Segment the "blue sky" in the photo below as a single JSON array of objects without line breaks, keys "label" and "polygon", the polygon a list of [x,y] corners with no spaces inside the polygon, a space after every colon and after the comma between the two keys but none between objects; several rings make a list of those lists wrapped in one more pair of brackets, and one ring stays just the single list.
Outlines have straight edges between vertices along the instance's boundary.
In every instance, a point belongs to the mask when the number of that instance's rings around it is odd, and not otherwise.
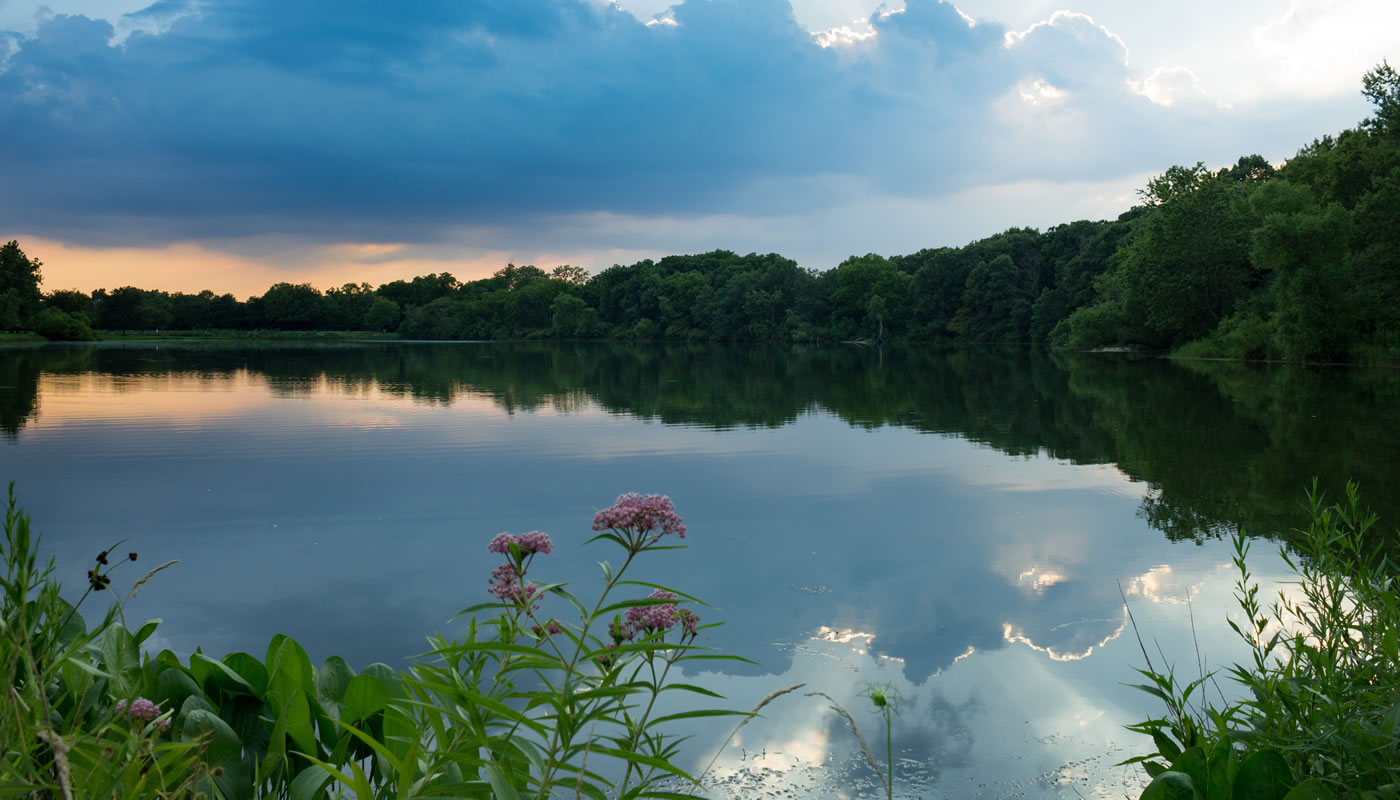
[{"label": "blue sky", "polygon": [[512,262],[599,268],[648,257],[718,248],[781,253],[808,267],[829,268],[855,252],[897,253],[970,240],[1009,227],[1113,216],[1127,208],[1145,179],[1175,163],[1224,164],[1253,151],[1279,162],[1312,138],[1354,124],[1368,112],[1358,88],[1361,72],[1400,49],[1400,4],[1390,0],[1184,0],[1174,3],[907,0],[880,5],[864,0],[648,0],[484,0],[416,3],[243,0],[78,0],[48,4],[0,0],[0,167],[9,191],[0,192],[0,232],[46,262],[46,288],[137,285],[256,293],[275,280],[375,283],[443,269],[470,279]]}]

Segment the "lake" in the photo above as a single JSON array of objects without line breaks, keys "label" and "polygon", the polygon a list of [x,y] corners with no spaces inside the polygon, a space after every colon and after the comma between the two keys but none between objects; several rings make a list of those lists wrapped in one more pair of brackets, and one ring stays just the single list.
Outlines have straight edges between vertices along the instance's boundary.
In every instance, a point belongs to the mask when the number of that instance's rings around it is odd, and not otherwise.
[{"label": "lake", "polygon": [[[755,662],[686,678],[727,695],[729,708],[748,709],[772,691],[801,682],[807,686],[776,701],[720,751],[729,726],[698,728],[682,767],[702,768],[717,751],[714,796],[873,797],[879,790],[845,723],[814,690],[847,707],[875,746],[880,723],[859,690],[887,681],[903,696],[894,729],[897,795],[911,797],[1120,797],[1142,784],[1140,769],[1113,765],[1151,747],[1121,727],[1161,710],[1132,684],[1144,657],[1126,611],[1131,610],[1150,656],[1190,677],[1242,654],[1224,620],[1232,606],[1231,532],[1276,540],[1304,522],[1299,506],[1314,475],[1333,496],[1352,477],[1390,530],[1397,518],[1400,376],[1392,370],[1285,368],[1048,353],[1027,348],[887,349],[856,347],[757,349],[617,344],[168,342],[0,348],[0,480],[12,480],[68,587],[79,587],[94,555],[119,539],[141,559],[113,579],[116,588],[169,558],[181,563],[155,576],[127,606],[128,619],[163,618],[152,645],[180,653],[262,652],[278,631],[300,639],[315,660],[339,653],[358,668],[379,660],[399,667],[461,608],[483,601],[496,558],[485,547],[496,532],[549,531],[557,548],[534,577],[570,581],[582,596],[600,585],[594,561],[617,556],[600,544],[584,547],[593,513],[627,491],[670,494],[690,530],[686,550],[648,555],[632,577],[675,586],[709,601],[704,621],[726,621],[701,641]],[[1267,583],[1286,577],[1273,541],[1255,541],[1252,567]]]}]

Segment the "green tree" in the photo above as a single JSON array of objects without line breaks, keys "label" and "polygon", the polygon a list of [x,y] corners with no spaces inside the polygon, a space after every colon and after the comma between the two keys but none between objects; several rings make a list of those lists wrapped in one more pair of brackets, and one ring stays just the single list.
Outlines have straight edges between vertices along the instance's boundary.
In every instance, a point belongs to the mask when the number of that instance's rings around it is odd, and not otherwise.
[{"label": "green tree", "polygon": [[551,279],[576,286],[581,286],[587,283],[590,277],[588,271],[582,267],[570,265],[561,265],[554,268],[550,274]]},{"label": "green tree", "polygon": [[43,299],[43,305],[47,307],[53,307],[67,314],[82,314],[90,320],[96,311],[93,299],[88,295],[76,289],[68,290],[56,290],[45,295]]},{"label": "green tree", "polygon": [[391,331],[398,327],[401,316],[399,305],[388,298],[375,296],[359,322],[360,326],[365,330],[378,332]]},{"label": "green tree", "polygon": [[1362,94],[1376,106],[1375,116],[1363,123],[1378,133],[1393,135],[1400,135],[1400,74],[1385,61],[1363,75],[1363,87]]},{"label": "green tree", "polygon": [[116,289],[109,294],[102,295],[98,305],[98,321],[101,328],[109,330],[154,330],[167,325],[171,317],[170,298],[162,292],[149,291],[128,286]]},{"label": "green tree", "polygon": [[325,297],[310,284],[294,284],[283,282],[271,286],[262,296],[263,323],[269,327],[287,330],[308,330],[325,328],[330,320],[331,309]]},{"label": "green tree", "polygon": [[1350,293],[1354,280],[1348,261],[1348,246],[1352,229],[1351,214],[1336,201],[1322,207],[1308,188],[1277,180],[1264,187],[1250,199],[1253,207],[1263,220],[1253,234],[1251,254],[1255,266],[1274,272],[1273,290],[1276,298],[1275,338],[1283,356],[1296,360],[1333,360],[1345,358],[1357,333]]},{"label": "green tree", "polygon": [[40,290],[42,263],[36,259],[28,258],[20,248],[17,241],[12,240],[0,247],[0,329],[15,329],[24,325],[40,308],[42,297]]},{"label": "green tree", "polygon": [[47,307],[38,312],[30,321],[30,326],[33,331],[46,339],[64,341],[90,341],[98,339],[82,315],[70,315],[54,307]]},{"label": "green tree", "polygon": [[1134,238],[1116,254],[1116,278],[1121,288],[1124,310],[1130,318],[1141,321],[1146,340],[1139,343],[1157,346],[1169,346],[1206,336],[1236,305],[1258,281],[1249,259],[1249,233],[1253,223],[1240,189],[1228,179],[1214,177],[1200,164],[1193,168],[1174,167],[1150,181],[1142,196],[1153,207],[1141,222]]},{"label": "green tree", "polygon": [[1022,273],[1007,254],[1001,254],[989,262],[983,262],[973,269],[966,279],[961,308],[949,326],[950,330],[960,337],[975,341],[1024,341],[1027,336],[1031,310],[1031,288],[1029,276]]},{"label": "green tree", "polygon": [[[890,260],[877,254],[871,253],[864,256],[852,256],[822,278],[829,287],[831,324],[833,335],[839,339],[870,338],[882,334],[887,323],[897,321],[902,301],[908,294],[914,278],[906,272],[902,271]],[[884,302],[871,304],[876,295]],[[872,312],[880,312],[879,318]]]},{"label": "green tree", "polygon": [[571,293],[565,292],[556,296],[550,306],[552,322],[551,331],[555,337],[570,338],[588,336],[596,319],[596,311],[588,306],[583,299]]}]

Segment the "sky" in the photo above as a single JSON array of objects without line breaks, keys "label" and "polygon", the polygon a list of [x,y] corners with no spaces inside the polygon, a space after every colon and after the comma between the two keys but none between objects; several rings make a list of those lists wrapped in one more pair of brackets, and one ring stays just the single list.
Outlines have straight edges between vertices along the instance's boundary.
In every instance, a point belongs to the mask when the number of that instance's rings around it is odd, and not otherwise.
[{"label": "sky", "polygon": [[484,277],[508,263],[599,268],[708,249],[778,253],[820,270],[867,251],[891,255],[974,240],[1006,228],[1114,217],[1131,206],[1148,178],[1175,164],[1222,166],[1253,152],[1280,163],[1316,137],[1354,125],[1368,114],[1359,77],[1386,57],[1400,60],[1400,2],[1389,0],[1185,0],[1169,3],[1111,0],[697,0],[424,0],[417,2],[234,0],[0,0],[0,237],[42,261],[45,290],[123,286],[256,295],[277,281],[309,282],[321,288],[447,271],[463,280]]}]

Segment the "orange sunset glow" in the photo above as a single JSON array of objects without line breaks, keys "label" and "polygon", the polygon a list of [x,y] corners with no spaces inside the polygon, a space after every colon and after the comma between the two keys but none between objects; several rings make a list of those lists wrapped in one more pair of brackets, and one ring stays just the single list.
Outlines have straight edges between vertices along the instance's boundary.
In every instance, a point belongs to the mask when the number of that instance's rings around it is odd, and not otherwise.
[{"label": "orange sunset glow", "polygon": [[503,251],[450,259],[436,259],[410,255],[408,246],[396,243],[347,243],[297,247],[272,260],[255,259],[190,242],[179,242],[159,247],[87,247],[35,236],[20,236],[28,253],[41,261],[44,290],[76,289],[88,293],[96,289],[129,286],[173,292],[197,293],[207,289],[217,294],[230,293],[241,299],[259,295],[278,282],[309,283],[322,290],[350,283],[382,284],[425,274],[447,272],[464,281],[487,277],[509,263],[567,264],[569,259],[545,254],[531,260]]}]

